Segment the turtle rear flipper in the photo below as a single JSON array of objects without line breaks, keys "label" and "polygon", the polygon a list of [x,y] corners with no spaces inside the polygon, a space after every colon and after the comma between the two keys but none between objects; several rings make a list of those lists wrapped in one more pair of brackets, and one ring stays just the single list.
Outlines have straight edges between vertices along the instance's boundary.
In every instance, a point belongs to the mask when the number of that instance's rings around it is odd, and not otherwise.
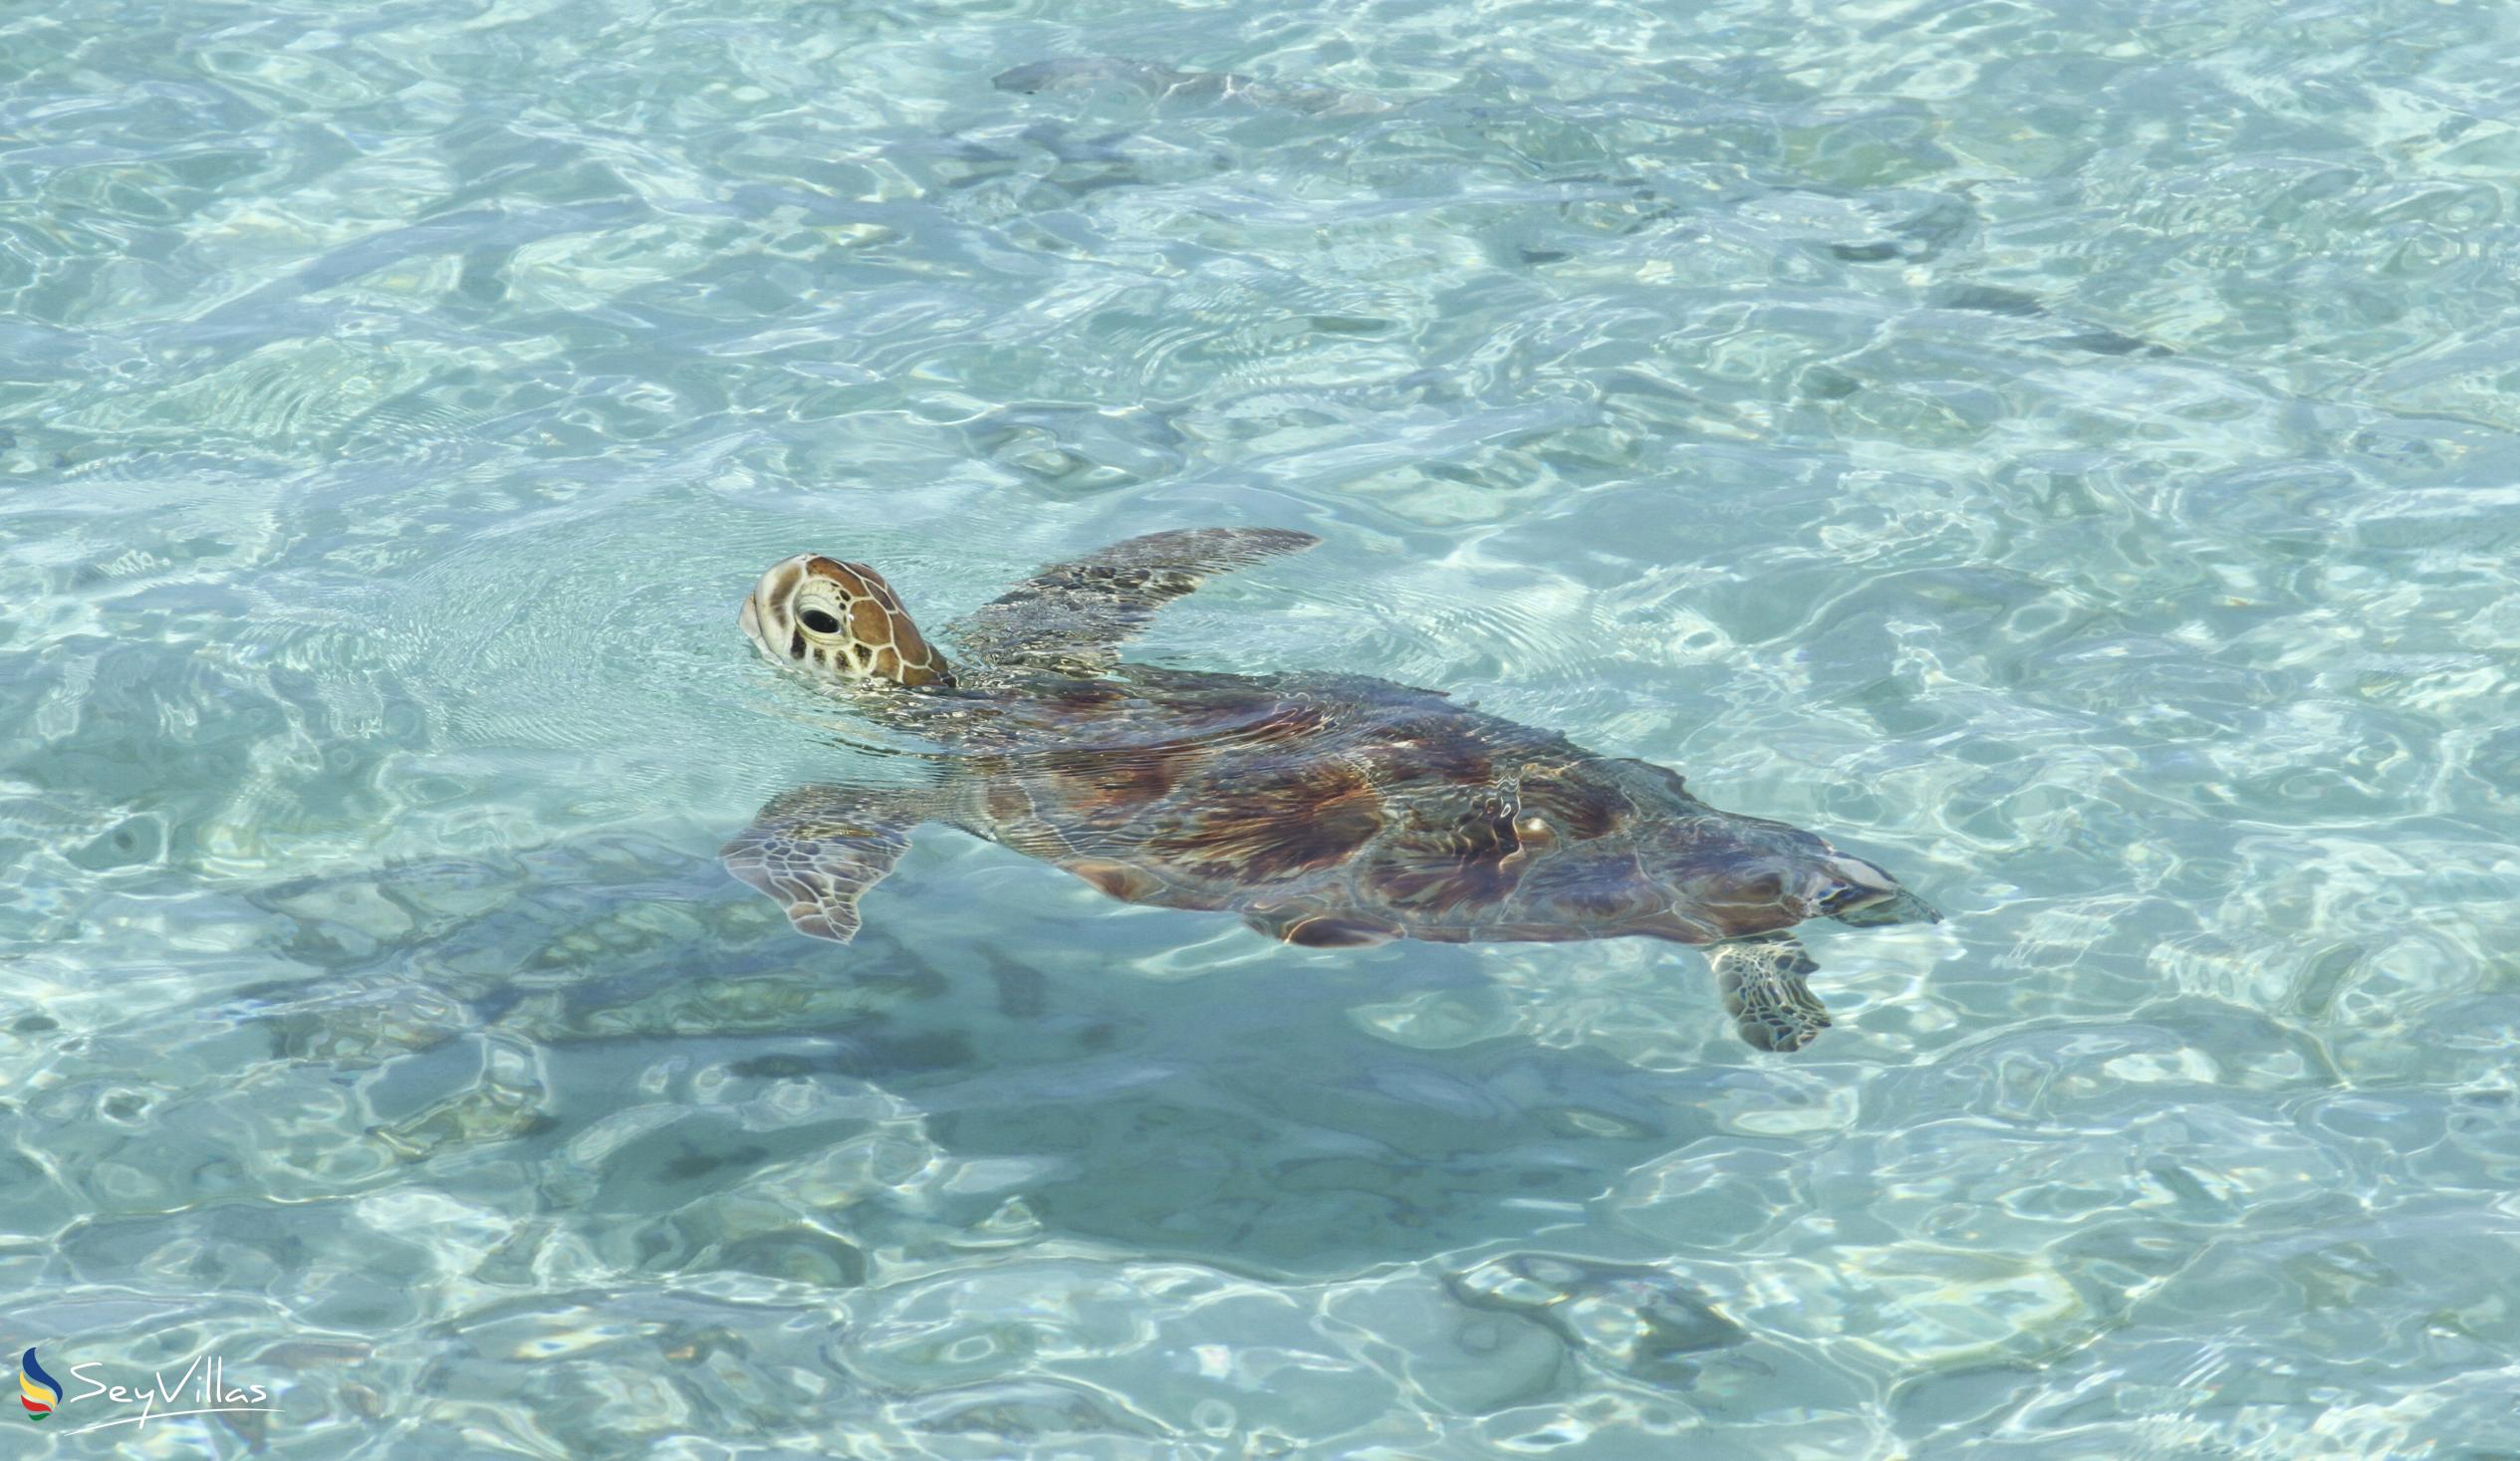
[{"label": "turtle rear flipper", "polygon": [[1292,944],[1315,947],[1349,947],[1379,944],[1403,935],[1400,926],[1389,919],[1355,910],[1342,911],[1304,903],[1285,903],[1249,908],[1243,919],[1256,932]]},{"label": "turtle rear flipper", "polygon": [[1789,1052],[1805,1047],[1833,1022],[1803,977],[1819,967],[1801,943],[1789,934],[1779,933],[1717,944],[1708,951],[1709,963],[1716,973],[1727,1012],[1734,1016],[1743,1039],[1759,1050]]},{"label": "turtle rear flipper", "polygon": [[752,825],[720,851],[723,863],[735,875],[781,903],[799,932],[847,943],[860,927],[860,894],[889,871],[907,845],[909,830],[924,818],[889,794],[834,785],[812,785],[783,793],[765,806]]},{"label": "turtle rear flipper", "polygon": [[1893,895],[1832,913],[1838,921],[1853,926],[1868,927],[1919,922],[1940,922],[1943,915],[1912,892],[1900,887]]},{"label": "turtle rear flipper", "polygon": [[1194,590],[1207,577],[1276,556],[1309,549],[1319,541],[1313,534],[1255,527],[1166,531],[1128,540],[1073,561],[1052,565],[949,626],[947,631],[981,657],[1001,660],[1031,658],[1100,664],[1114,660],[1116,646],[1141,630],[1161,606]]},{"label": "turtle rear flipper", "polygon": [[1941,914],[1876,864],[1839,853],[1828,864],[1835,877],[1835,888],[1819,900],[1818,911],[1848,925],[1866,927],[1917,922],[1940,922]]}]

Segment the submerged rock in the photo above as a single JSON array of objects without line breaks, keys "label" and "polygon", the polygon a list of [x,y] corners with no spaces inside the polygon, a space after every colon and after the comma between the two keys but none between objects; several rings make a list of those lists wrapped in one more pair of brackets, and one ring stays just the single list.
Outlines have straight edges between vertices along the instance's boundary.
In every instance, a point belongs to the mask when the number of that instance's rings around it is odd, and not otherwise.
[{"label": "submerged rock", "polygon": [[1513,1313],[1546,1326],[1606,1369],[1648,1382],[1677,1383],[1695,1378],[1699,1354],[1743,1342],[1747,1335],[1672,1274],[1659,1267],[1611,1263],[1554,1254],[1509,1253],[1488,1260],[1446,1281],[1456,1298],[1470,1307]]}]

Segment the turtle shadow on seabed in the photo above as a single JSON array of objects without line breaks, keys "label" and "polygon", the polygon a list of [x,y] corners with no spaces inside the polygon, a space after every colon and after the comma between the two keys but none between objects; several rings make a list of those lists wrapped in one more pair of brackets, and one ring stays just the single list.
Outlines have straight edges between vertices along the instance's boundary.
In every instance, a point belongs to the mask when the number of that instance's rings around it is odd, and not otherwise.
[{"label": "turtle shadow on seabed", "polygon": [[[802,940],[705,857],[643,840],[530,853],[535,867],[431,868],[499,894],[466,914],[351,956],[320,926],[325,888],[299,884],[257,902],[303,919],[291,946],[349,976],[267,987],[256,998],[280,1058],[377,1071],[374,1137],[401,1168],[535,1172],[512,1217],[559,1223],[643,1269],[692,1273],[737,1266],[849,1285],[874,1247],[1061,1237],[1254,1275],[1320,1278],[1529,1237],[1572,1221],[1630,1171],[1715,1130],[1715,1111],[1751,1074],[1733,1063],[1673,1074],[1510,1033],[1424,1050],[1379,1037],[1358,1011],[1414,996],[1479,995],[1494,951],[1413,944],[1335,952],[1286,948],[1210,915],[1117,909],[1005,852],[965,843],[912,853],[931,865],[878,894],[866,935],[849,947]],[[816,1254],[761,1257],[763,1238],[728,1228],[729,1204],[813,1216]],[[1704,992],[1706,1036],[1734,1052],[1712,987]],[[1701,959],[1676,949],[1667,960],[1674,981],[1705,979]],[[1009,894],[1015,909],[973,908],[973,895]],[[441,996],[435,1017],[413,1013],[421,988]]]},{"label": "turtle shadow on seabed", "polygon": [[1013,1069],[988,1060],[896,1074],[885,1085],[926,1111],[936,1140],[962,1159],[1032,1165],[1022,1200],[1047,1232],[1251,1274],[1325,1278],[1506,1240],[1575,1220],[1625,1172],[1712,1131],[1713,1121],[1691,1096],[1703,1084],[1630,1066],[1594,1047],[1552,1048],[1510,1034],[1448,1049],[1414,1049],[1375,1037],[1355,1017],[1361,1005],[1478,981],[1475,954],[1414,950],[1376,957],[1372,971],[1305,968],[1319,957],[1269,948],[1247,968],[1174,981],[1074,969],[1045,977],[1017,964],[1002,948],[974,945],[934,951],[948,984],[1033,988],[1056,1035]]}]

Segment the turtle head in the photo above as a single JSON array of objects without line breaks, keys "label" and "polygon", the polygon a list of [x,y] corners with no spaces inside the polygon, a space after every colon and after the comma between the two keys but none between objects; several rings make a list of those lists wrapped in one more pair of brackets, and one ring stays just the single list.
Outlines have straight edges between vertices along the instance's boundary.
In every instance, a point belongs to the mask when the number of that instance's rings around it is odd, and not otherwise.
[{"label": "turtle head", "polygon": [[951,686],[954,680],[942,655],[926,642],[887,583],[870,567],[806,553],[777,564],[763,575],[741,609],[739,621],[746,634],[772,658],[824,681],[882,680],[906,686]]}]

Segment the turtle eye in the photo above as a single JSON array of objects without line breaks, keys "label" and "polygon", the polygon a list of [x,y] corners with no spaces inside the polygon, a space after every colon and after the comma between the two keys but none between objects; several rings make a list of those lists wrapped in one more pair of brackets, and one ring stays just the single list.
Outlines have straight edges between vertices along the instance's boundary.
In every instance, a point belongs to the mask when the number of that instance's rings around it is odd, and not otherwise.
[{"label": "turtle eye", "polygon": [[829,635],[837,633],[841,626],[839,619],[829,612],[820,609],[809,609],[800,613],[800,619],[806,627],[819,634]]}]

